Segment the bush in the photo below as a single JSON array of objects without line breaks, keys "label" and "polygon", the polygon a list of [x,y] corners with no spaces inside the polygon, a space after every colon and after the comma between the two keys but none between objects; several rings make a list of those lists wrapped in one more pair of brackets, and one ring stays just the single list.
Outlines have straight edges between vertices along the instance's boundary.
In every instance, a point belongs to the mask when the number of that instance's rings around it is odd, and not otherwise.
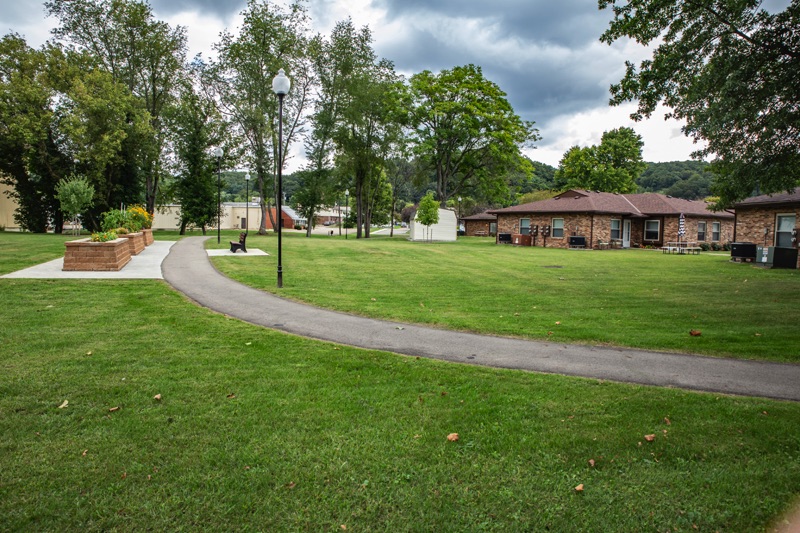
[{"label": "bush", "polygon": [[120,227],[126,228],[130,232],[139,232],[142,228],[141,222],[128,211],[115,209],[103,213],[103,220],[101,224],[102,230],[106,232],[114,230]]},{"label": "bush", "polygon": [[142,206],[137,205],[128,208],[127,212],[131,218],[134,222],[139,224],[139,229],[146,228],[151,228],[153,220],[153,216],[145,210]]},{"label": "bush", "polygon": [[114,231],[105,231],[98,233],[93,233],[91,236],[91,242],[107,242],[115,240],[119,237]]},{"label": "bush", "polygon": [[703,242],[699,244],[700,249],[703,251],[709,251],[710,247],[709,243]]}]

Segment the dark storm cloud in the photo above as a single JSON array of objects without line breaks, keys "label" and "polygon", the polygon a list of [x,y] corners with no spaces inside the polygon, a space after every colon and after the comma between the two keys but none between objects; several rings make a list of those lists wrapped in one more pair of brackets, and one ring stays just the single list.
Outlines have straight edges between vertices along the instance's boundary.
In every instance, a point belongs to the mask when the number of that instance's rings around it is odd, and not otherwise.
[{"label": "dark storm cloud", "polygon": [[[624,60],[615,49],[599,43],[598,39],[608,21],[609,13],[601,12],[585,1],[571,0],[564,2],[527,2],[500,0],[491,4],[448,0],[378,0],[387,10],[387,19],[405,22],[402,37],[384,41],[377,35],[376,46],[382,55],[394,61],[399,71],[412,73],[427,69],[434,71],[470,63],[482,66],[486,77],[499,85],[506,93],[516,112],[527,120],[533,120],[542,126],[556,117],[607,105],[609,83],[622,76]],[[468,35],[477,28],[485,28],[488,34],[480,36]],[[475,39],[486,39],[480,45],[474,46]],[[462,25],[460,30],[452,25]]]},{"label": "dark storm cloud", "polygon": [[568,47],[581,46],[591,41],[596,41],[607,26],[612,14],[608,11],[599,11],[595,3],[584,0],[536,1],[524,0],[496,0],[492,2],[479,2],[458,0],[376,0],[376,4],[387,9],[389,18],[404,17],[411,19],[422,16],[427,17],[460,17],[482,19],[489,24],[499,24],[502,32],[533,41],[546,42]]}]

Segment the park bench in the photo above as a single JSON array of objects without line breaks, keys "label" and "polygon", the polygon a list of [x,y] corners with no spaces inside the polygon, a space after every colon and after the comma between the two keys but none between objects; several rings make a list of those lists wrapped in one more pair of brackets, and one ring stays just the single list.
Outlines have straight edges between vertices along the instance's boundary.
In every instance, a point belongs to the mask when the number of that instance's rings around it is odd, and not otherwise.
[{"label": "park bench", "polygon": [[245,232],[240,233],[238,242],[236,241],[230,241],[230,251],[233,253],[241,249],[245,253],[247,253],[246,245],[246,241],[247,235]]}]

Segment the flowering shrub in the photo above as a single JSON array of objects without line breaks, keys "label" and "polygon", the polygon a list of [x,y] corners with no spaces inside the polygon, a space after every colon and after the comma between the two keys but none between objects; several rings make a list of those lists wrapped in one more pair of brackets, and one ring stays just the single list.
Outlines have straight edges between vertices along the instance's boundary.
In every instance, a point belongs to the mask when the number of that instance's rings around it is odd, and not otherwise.
[{"label": "flowering shrub", "polygon": [[144,228],[151,228],[153,220],[153,215],[149,214],[141,205],[136,205],[128,208],[127,212],[133,221],[137,222],[139,225],[139,229]]},{"label": "flowering shrub", "polygon": [[93,233],[91,236],[91,242],[107,242],[115,240],[119,237],[117,235],[114,231],[106,231],[98,233]]},{"label": "flowering shrub", "polygon": [[142,227],[140,221],[134,218],[129,211],[125,210],[114,209],[103,213],[101,227],[103,231],[112,231],[120,227],[124,227],[130,232],[136,232],[140,231]]}]

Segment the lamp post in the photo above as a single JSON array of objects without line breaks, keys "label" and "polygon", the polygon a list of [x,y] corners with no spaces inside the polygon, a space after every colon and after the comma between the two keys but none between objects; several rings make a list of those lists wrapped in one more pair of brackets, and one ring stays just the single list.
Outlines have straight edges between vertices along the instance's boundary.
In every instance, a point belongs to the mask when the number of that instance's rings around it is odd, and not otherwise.
[{"label": "lamp post", "polygon": [[245,228],[245,233],[249,235],[249,182],[251,177],[248,171],[245,176],[246,186],[246,207]]},{"label": "lamp post", "polygon": [[[346,200],[345,205],[345,224],[348,216],[349,200],[349,189],[345,189],[345,196]],[[348,239],[348,229],[346,225],[345,227],[345,231],[346,239]]]},{"label": "lamp post", "polygon": [[458,236],[459,232],[461,225],[461,207],[462,197],[458,195],[457,200],[458,203],[457,208],[457,234]]},{"label": "lamp post", "polygon": [[278,150],[277,173],[278,178],[277,199],[278,208],[277,212],[278,224],[278,252],[277,275],[277,288],[283,288],[282,271],[282,243],[281,239],[282,231],[282,168],[283,164],[282,155],[282,121],[283,99],[288,93],[291,86],[291,82],[285,74],[283,69],[279,69],[279,72],[273,80],[272,85],[273,92],[277,95],[279,102],[279,139]]},{"label": "lamp post", "polygon": [[217,158],[218,166],[218,204],[217,209],[218,219],[217,223],[218,231],[218,245],[221,241],[220,233],[221,229],[221,159],[223,155],[223,151],[221,147],[217,147],[214,152],[215,157]]}]

